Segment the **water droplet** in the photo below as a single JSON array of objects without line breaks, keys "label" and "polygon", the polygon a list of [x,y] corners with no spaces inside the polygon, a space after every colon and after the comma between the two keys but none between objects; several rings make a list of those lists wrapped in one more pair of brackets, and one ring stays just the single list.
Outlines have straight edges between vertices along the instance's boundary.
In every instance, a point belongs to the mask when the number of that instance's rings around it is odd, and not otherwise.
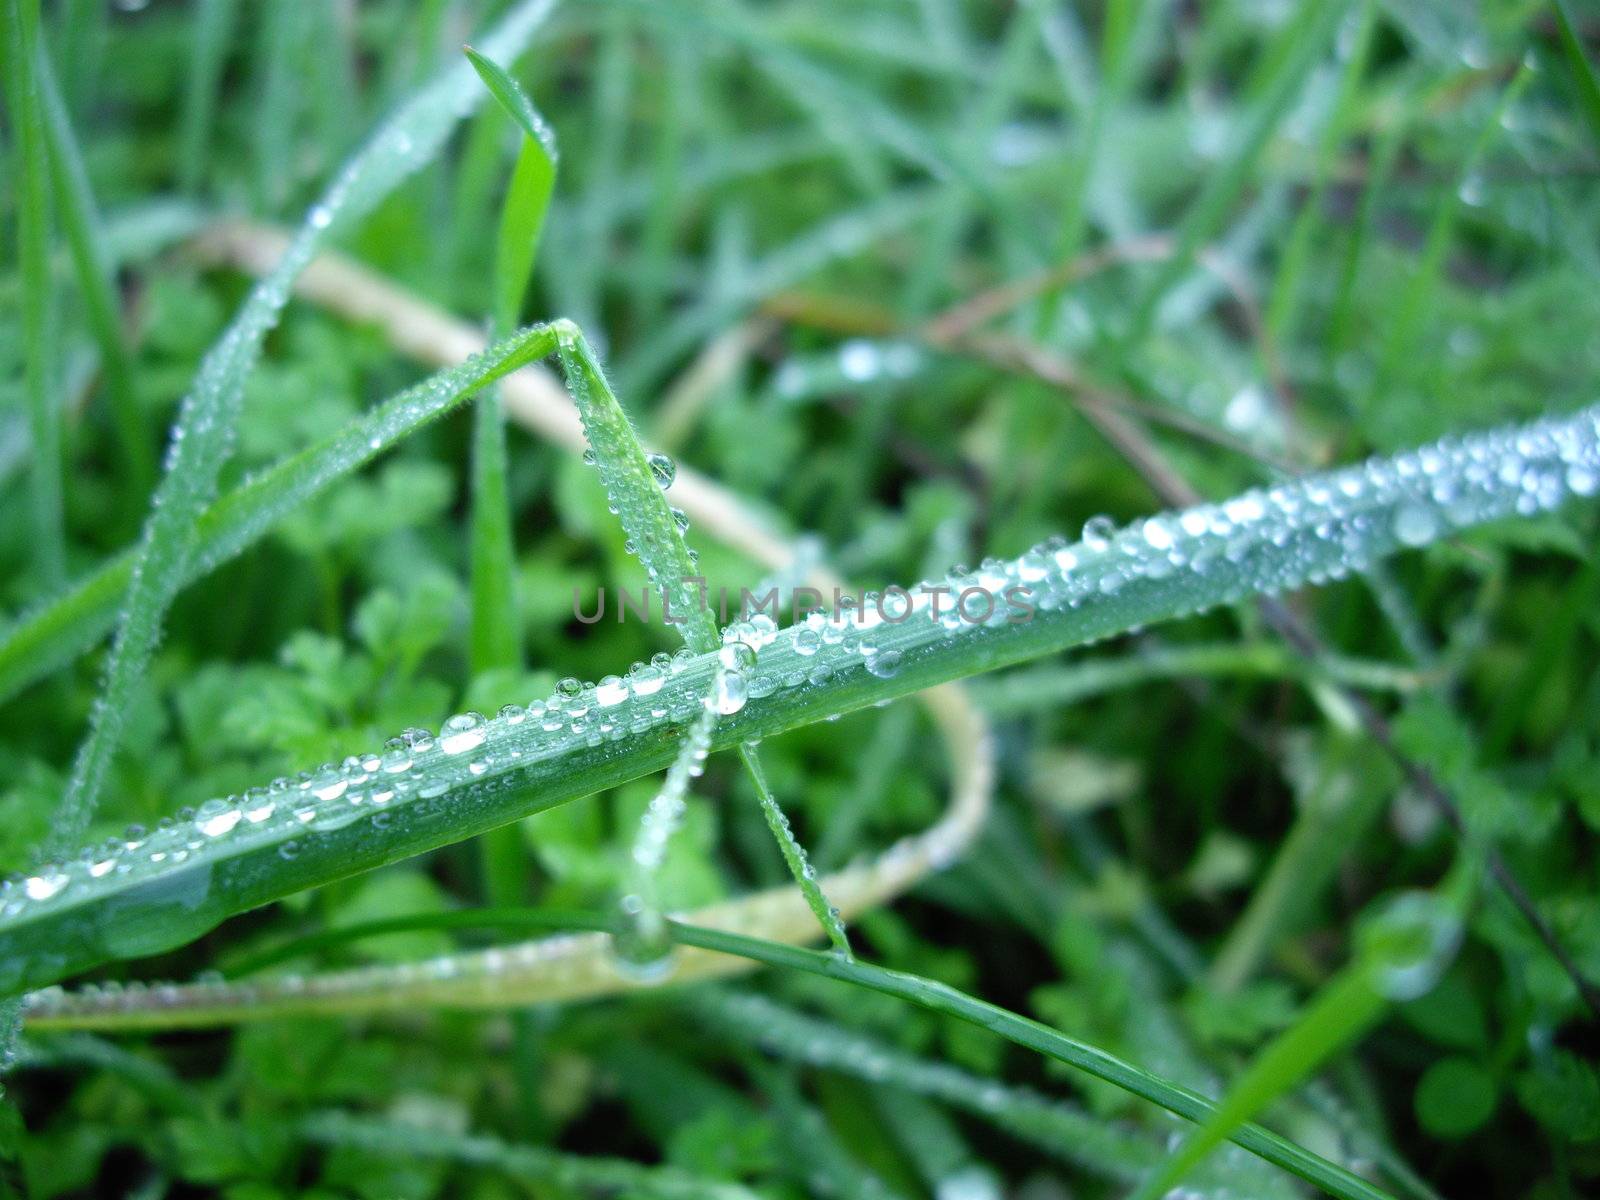
[{"label": "water droplet", "polygon": [[720,662],[729,672],[744,672],[755,666],[757,659],[756,652],[753,647],[745,642],[736,640],[723,645],[717,654]]},{"label": "water droplet", "polygon": [[647,455],[647,463],[656,482],[663,490],[670,488],[675,479],[676,467],[674,460],[666,454],[652,452]]},{"label": "water droplet", "polygon": [[440,749],[446,754],[455,755],[477,748],[485,741],[485,718],[477,712],[468,712],[449,717],[441,728],[439,740]]},{"label": "water droplet", "polygon": [[1109,546],[1110,540],[1116,531],[1115,523],[1108,515],[1097,515],[1088,519],[1082,527],[1081,540],[1090,550],[1103,551]]},{"label": "water droplet", "polygon": [[197,811],[195,821],[195,827],[204,837],[217,837],[227,833],[237,826],[243,817],[242,811],[222,800],[211,800],[201,805]]},{"label": "water droplet", "polygon": [[720,715],[726,716],[735,714],[745,706],[749,692],[747,679],[741,672],[725,671],[718,676],[707,703],[712,708]]},{"label": "water droplet", "polygon": [[1422,504],[1409,503],[1401,506],[1394,516],[1394,534],[1402,544],[1412,547],[1424,546],[1438,536],[1439,528],[1438,518],[1432,509]]},{"label": "water droplet", "polygon": [[885,679],[891,678],[898,673],[902,662],[902,654],[895,650],[886,650],[875,654],[867,659],[867,668],[874,676]]},{"label": "water droplet", "polygon": [[29,877],[24,882],[23,889],[28,898],[37,901],[47,900],[64,891],[70,879],[64,872],[48,871]]}]

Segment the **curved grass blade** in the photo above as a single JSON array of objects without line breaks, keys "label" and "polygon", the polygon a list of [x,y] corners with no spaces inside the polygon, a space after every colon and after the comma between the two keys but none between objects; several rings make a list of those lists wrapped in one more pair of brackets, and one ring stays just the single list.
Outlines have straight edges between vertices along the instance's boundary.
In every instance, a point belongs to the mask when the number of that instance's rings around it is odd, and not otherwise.
[{"label": "curved grass blade", "polygon": [[791,1010],[759,994],[703,987],[673,999],[692,1018],[791,1061],[906,1090],[967,1113],[1074,1166],[1084,1167],[1113,1180],[1132,1182],[1159,1160],[1162,1150],[1156,1142],[1108,1124],[1077,1109],[1026,1088],[1005,1085],[941,1062],[918,1058],[835,1023]]},{"label": "curved grass blade", "polygon": [[[720,649],[718,671],[713,680],[712,702],[725,716],[738,712],[750,691],[747,674],[756,661],[756,648],[734,638],[724,647],[712,614],[695,584],[705,582],[695,574],[695,558],[686,541],[687,519],[669,505],[664,494],[676,469],[664,455],[647,455],[590,348],[575,325],[557,323],[565,332],[560,347],[563,364],[603,486],[626,531],[629,543],[666,607],[680,615],[679,630],[690,651],[704,655]],[[765,819],[788,866],[819,923],[840,953],[849,954],[848,938],[837,909],[823,895],[815,873],[770,788],[753,746],[741,743],[738,751],[753,785]]]},{"label": "curved grass blade", "polygon": [[[1103,1050],[936,981],[829,954],[772,943],[721,930],[674,924],[673,935],[682,944],[752,959],[770,966],[832,978],[901,999],[975,1025],[1010,1041],[1074,1067],[1195,1123],[1208,1122],[1221,1112],[1218,1106],[1198,1093],[1150,1073]],[[1343,1200],[1391,1200],[1386,1193],[1353,1173],[1257,1125],[1236,1123],[1227,1139]]]},{"label": "curved grass blade", "polygon": [[[215,502],[195,523],[193,546],[182,581],[185,586],[204,576],[267,534],[283,516],[468,398],[474,391],[554,351],[556,338],[549,325],[528,327],[457,366],[439,372],[381,404],[326,439],[260,472]],[[93,645],[115,622],[117,604],[131,579],[135,554],[129,549],[51,603],[14,625],[0,644],[0,698],[8,697]]]},{"label": "curved grass blade", "polygon": [[[276,269],[256,284],[225,333],[204,358],[189,394],[181,402],[165,465],[138,549],[104,678],[52,828],[46,851],[57,854],[81,838],[91,819],[121,733],[124,714],[159,639],[165,612],[186,578],[195,524],[214,496],[219,472],[232,451],[234,427],[245,380],[290,294],[291,284],[336,228],[353,223],[437,153],[460,115],[472,108],[478,93],[470,69],[463,63],[416,94],[345,164],[308,216]],[[551,9],[553,0],[527,0],[506,17],[489,39],[498,55],[518,49]]]},{"label": "curved grass blade", "polygon": [[1292,1027],[1273,1039],[1252,1061],[1200,1129],[1138,1189],[1132,1200],[1157,1200],[1167,1194],[1213,1150],[1263,1108],[1301,1082],[1324,1061],[1370,1028],[1393,1000],[1415,999],[1431,989],[1453,957],[1461,937],[1460,909],[1475,876],[1471,870],[1457,871],[1445,887],[1455,898],[1419,892],[1401,893],[1359,931],[1356,960],[1319,989]]},{"label": "curved grass blade", "polygon": [[306,1141],[325,1146],[360,1149],[386,1156],[436,1158],[493,1170],[537,1187],[558,1189],[561,1194],[627,1195],[658,1200],[757,1200],[755,1194],[740,1185],[719,1182],[666,1166],[646,1166],[622,1159],[582,1156],[531,1145],[511,1145],[494,1138],[356,1116],[334,1111],[314,1114],[301,1122],[297,1130]]},{"label": "curved grass blade", "polygon": [[41,578],[47,586],[59,585],[65,574],[65,539],[63,519],[63,481],[62,414],[53,379],[55,347],[52,334],[54,299],[49,263],[49,184],[44,115],[38,67],[41,60],[39,0],[4,0],[4,28],[0,30],[0,50],[15,143],[11,160],[16,187],[18,253],[22,282],[21,318],[25,392],[32,445],[30,494],[37,559]]},{"label": "curved grass blade", "polygon": [[[491,389],[482,396],[474,411],[471,526],[471,661],[474,671],[520,666],[520,623],[507,478],[505,418],[497,390]],[[502,336],[516,326],[554,185],[556,162],[555,139],[519,85],[495,62],[467,46],[465,55],[491,94],[522,131],[518,155],[500,215],[495,258],[491,323],[493,336]],[[491,882],[499,874],[491,869]]]},{"label": "curved grass blade", "polygon": [[[983,623],[933,612],[932,591],[904,618],[814,645],[804,624],[775,633],[748,672],[750,702],[721,716],[711,746],[734,746],[956,679],[1183,615],[1358,572],[1376,559],[1494,519],[1551,510],[1568,498],[1600,492],[1600,406],[1573,415],[1456,439],[1142,521],[1115,534],[1075,544],[1046,543],[1017,558],[939,582],[947,597],[975,587],[1002,597],[1008,588],[1030,588],[1031,620],[1010,621],[1004,604]],[[0,988],[40,987],[107,960],[141,956],[185,943],[226,917],[303,889],[465,838],[541,809],[667,767],[721,664],[717,654],[691,656],[666,673],[652,665],[600,689],[572,689],[494,719],[455,717],[440,738],[417,738],[236,798],[211,802],[186,823],[54,865],[0,888]],[[602,436],[624,437],[612,421],[599,427]],[[572,355],[570,326],[557,329]]]},{"label": "curved grass blade", "polygon": [[63,102],[47,59],[41,55],[38,69],[44,114],[43,131],[48,148],[54,189],[87,321],[100,353],[104,380],[122,460],[137,496],[145,496],[155,476],[155,462],[134,389],[132,356],[120,318],[114,267],[88,176]]}]

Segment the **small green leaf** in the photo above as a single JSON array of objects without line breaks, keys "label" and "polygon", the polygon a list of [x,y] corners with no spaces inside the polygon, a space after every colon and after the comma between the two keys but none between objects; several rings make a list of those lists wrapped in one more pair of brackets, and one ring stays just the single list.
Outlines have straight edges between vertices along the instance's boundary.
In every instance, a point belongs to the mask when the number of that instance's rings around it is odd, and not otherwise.
[{"label": "small green leaf", "polygon": [[1496,1103],[1496,1085],[1493,1076],[1479,1064],[1467,1058],[1453,1057],[1440,1060],[1429,1067],[1419,1082],[1414,1097],[1415,1111],[1422,1126],[1437,1137],[1452,1139],[1465,1137],[1483,1125],[1493,1113]]}]

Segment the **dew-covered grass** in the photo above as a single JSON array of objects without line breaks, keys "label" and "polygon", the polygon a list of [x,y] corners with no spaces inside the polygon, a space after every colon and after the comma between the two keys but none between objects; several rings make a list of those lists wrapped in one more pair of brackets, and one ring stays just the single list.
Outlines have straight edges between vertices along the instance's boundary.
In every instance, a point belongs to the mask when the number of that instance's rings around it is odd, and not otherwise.
[{"label": "dew-covered grass", "polygon": [[1326,4],[752,0],[101,5],[1,0],[5,86],[0,428],[0,914],[1,1188],[23,1195],[901,1197],[1578,1196],[1600,1186],[1597,638],[1600,322],[1600,27],[1581,5],[1355,0]]}]

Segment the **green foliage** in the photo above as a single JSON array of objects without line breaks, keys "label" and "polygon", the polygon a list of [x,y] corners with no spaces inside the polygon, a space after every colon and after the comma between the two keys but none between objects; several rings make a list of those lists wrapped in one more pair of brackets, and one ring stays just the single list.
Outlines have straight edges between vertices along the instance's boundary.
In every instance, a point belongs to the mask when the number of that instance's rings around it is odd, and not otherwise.
[{"label": "green foliage", "polygon": [[[1590,460],[1600,345],[1597,29],[1584,5],[1402,0],[1303,5],[749,0],[128,5],[0,0],[5,85],[0,292],[0,851],[0,962],[10,986],[66,984],[1,1004],[0,1187],[33,1195],[438,1196],[1120,1196],[1178,1185],[1194,1197],[1589,1195],[1600,1182],[1600,1087],[1584,980],[1600,979],[1594,840],[1600,828],[1600,573]],[[950,632],[925,619],[824,640],[822,626],[696,613],[686,583],[792,591],[832,573],[867,586],[1032,580],[1060,601],[1024,623]],[[693,624],[615,619],[616,592],[654,576]],[[940,841],[942,796],[976,788],[982,831]],[[778,943],[844,935],[798,836],[849,918],[854,959]],[[552,357],[580,407],[598,474],[538,363]],[[220,214],[302,222],[284,253]],[[308,263],[335,248],[385,282]],[[685,924],[629,927],[633,897]],[[698,981],[764,963],[734,985]]]}]

